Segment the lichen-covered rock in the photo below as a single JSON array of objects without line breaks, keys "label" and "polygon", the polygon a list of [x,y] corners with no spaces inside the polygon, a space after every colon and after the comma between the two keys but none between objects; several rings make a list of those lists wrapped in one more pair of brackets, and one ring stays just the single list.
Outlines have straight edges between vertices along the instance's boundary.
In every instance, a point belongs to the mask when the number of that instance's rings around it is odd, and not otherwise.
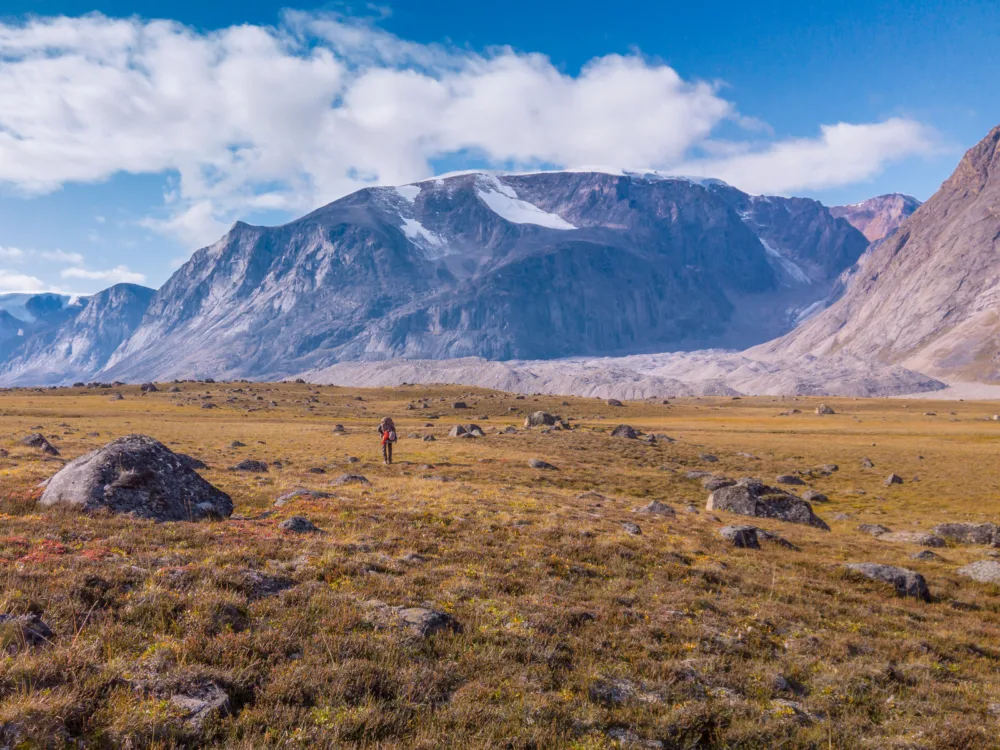
[{"label": "lichen-covered rock", "polygon": [[159,521],[194,521],[210,518],[226,518],[232,514],[233,504],[229,496],[206,481],[190,468],[180,457],[154,438],[141,435],[129,435],[112,442],[97,451],[85,455],[69,463],[49,480],[39,503],[48,506],[65,503],[87,511],[105,509],[115,513],[126,513]]},{"label": "lichen-covered rock", "polygon": [[611,433],[612,437],[617,437],[631,439],[635,439],[639,436],[635,429],[628,425],[624,424],[620,424],[613,429]]},{"label": "lichen-covered rock", "polygon": [[933,547],[938,548],[943,547],[947,544],[942,537],[925,532],[913,531],[899,531],[880,534],[877,538],[881,541],[914,544],[920,545],[926,547]]},{"label": "lichen-covered rock", "polygon": [[558,420],[557,417],[549,413],[542,411],[535,411],[524,419],[524,427],[549,426],[555,425]]},{"label": "lichen-covered rock", "polygon": [[996,560],[981,560],[969,564],[958,569],[957,573],[976,581],[983,583],[1000,584],[1000,563]]},{"label": "lichen-covered rock", "polygon": [[541,470],[557,470],[557,467],[552,464],[547,462],[540,459],[535,458],[529,460],[528,464],[530,468]]},{"label": "lichen-covered rock", "polygon": [[849,570],[872,580],[881,581],[893,585],[898,595],[912,597],[927,601],[931,598],[925,580],[922,575],[908,569],[875,563],[855,563],[844,566]]},{"label": "lichen-covered rock", "polygon": [[27,436],[20,441],[22,445],[34,448],[49,455],[56,456],[60,455],[59,451],[40,433],[34,433]]},{"label": "lichen-covered rock", "polygon": [[725,511],[747,516],[775,519],[808,525],[829,531],[828,525],[814,513],[811,506],[808,502],[777,488],[770,487],[757,479],[743,478],[733,486],[720,488],[711,493],[706,504],[706,511]]},{"label": "lichen-covered rock", "polygon": [[719,530],[720,536],[737,548],[760,549],[759,541],[757,535],[757,529],[752,526],[747,526],[739,525],[737,526],[725,526]]},{"label": "lichen-covered rock", "polygon": [[965,544],[977,544],[995,546],[1000,546],[1000,526],[993,523],[947,523],[934,526],[933,531],[936,535],[955,542]]}]

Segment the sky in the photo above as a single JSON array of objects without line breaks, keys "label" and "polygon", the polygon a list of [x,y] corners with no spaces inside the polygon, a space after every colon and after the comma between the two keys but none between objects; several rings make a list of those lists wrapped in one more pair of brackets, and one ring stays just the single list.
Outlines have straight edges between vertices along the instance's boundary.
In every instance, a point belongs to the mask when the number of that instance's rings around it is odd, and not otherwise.
[{"label": "sky", "polygon": [[810,196],[832,206],[888,192],[904,192],[925,201],[948,176],[964,152],[1000,122],[1000,4],[992,0],[841,0],[837,3],[633,0],[629,4],[584,0],[506,0],[502,3],[408,0],[384,3],[209,3],[186,0],[4,0],[0,17],[0,291],[94,292],[120,281],[158,287],[197,249],[218,240],[236,219],[256,224],[281,224],[366,185],[406,183],[463,168],[534,169],[595,165],[720,178],[751,193]]}]

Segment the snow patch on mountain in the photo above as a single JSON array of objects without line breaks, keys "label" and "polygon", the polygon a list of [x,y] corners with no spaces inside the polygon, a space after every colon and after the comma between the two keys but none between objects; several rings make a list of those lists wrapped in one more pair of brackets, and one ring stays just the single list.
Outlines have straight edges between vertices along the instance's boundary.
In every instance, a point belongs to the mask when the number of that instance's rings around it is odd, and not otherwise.
[{"label": "snow patch on mountain", "polygon": [[812,280],[798,264],[782,255],[780,252],[761,237],[759,239],[767,254],[768,262],[777,270],[781,270],[795,281],[805,284],[811,284]]},{"label": "snow patch on mountain", "polygon": [[492,211],[508,221],[520,224],[532,224],[558,230],[573,230],[578,228],[555,214],[545,212],[528,202],[520,199],[512,187],[505,185],[495,176],[482,174],[477,182],[477,195]]},{"label": "snow patch on mountain", "polygon": [[415,184],[406,185],[398,186],[394,188],[395,192],[401,196],[405,200],[411,203],[413,203],[422,190],[420,186]]}]

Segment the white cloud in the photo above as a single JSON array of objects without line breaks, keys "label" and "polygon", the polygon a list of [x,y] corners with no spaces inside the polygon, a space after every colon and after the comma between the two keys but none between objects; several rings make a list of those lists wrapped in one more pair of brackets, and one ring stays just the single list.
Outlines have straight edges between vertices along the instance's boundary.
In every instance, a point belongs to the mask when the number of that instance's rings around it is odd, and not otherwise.
[{"label": "white cloud", "polygon": [[741,150],[713,158],[691,161],[679,167],[686,174],[720,178],[748,192],[784,194],[796,190],[818,190],[867,180],[881,172],[888,162],[916,154],[928,154],[935,150],[936,134],[925,126],[911,120],[893,118],[880,123],[858,125],[846,123],[821,126],[820,138],[813,139],[797,139],[773,143],[760,150]]},{"label": "white cloud", "polygon": [[0,269],[0,292],[37,292],[45,289],[45,285],[41,280],[36,277],[25,274],[3,269]]},{"label": "white cloud", "polygon": [[78,253],[66,252],[58,249],[51,251],[41,251],[40,256],[45,259],[56,262],[78,265],[82,265],[85,261],[84,257]]},{"label": "white cloud", "polygon": [[[924,151],[927,140],[913,136],[920,125],[903,119],[870,125],[836,125],[825,128],[819,138],[774,142],[766,123],[741,114],[714,83],[683,80],[672,68],[637,55],[596,57],[574,76],[559,71],[547,57],[498,47],[481,54],[446,46],[412,43],[366,24],[337,17],[288,12],[279,28],[244,25],[206,34],[169,21],[109,18],[95,14],[79,18],[38,18],[0,26],[0,181],[32,194],[50,191],[70,181],[101,181],[118,172],[177,174],[161,215],[144,221],[146,227],[180,236],[194,245],[209,243],[251,207],[303,212],[372,182],[403,183],[431,176],[433,160],[466,153],[493,164],[570,166],[591,163],[712,173],[743,187],[762,185],[777,193],[800,186],[835,185],[864,178],[889,161]],[[724,121],[772,142],[762,150],[738,141],[722,152],[711,136]]]},{"label": "white cloud", "polygon": [[10,247],[0,246],[0,259],[19,261],[23,259],[26,255],[25,251],[14,247]]},{"label": "white cloud", "polygon": [[76,267],[64,269],[60,275],[65,279],[69,278],[91,280],[99,280],[113,284],[120,283],[132,283],[141,284],[147,279],[144,274],[131,271],[126,265],[120,265],[114,268],[105,270],[90,270]]}]

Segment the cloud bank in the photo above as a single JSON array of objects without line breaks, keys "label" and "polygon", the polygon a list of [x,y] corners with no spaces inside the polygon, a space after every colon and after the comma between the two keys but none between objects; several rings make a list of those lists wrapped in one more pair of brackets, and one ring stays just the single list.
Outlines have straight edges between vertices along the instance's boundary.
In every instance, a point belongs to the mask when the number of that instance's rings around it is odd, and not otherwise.
[{"label": "cloud bank", "polygon": [[[604,164],[716,176],[749,191],[778,193],[835,186],[870,178],[889,162],[929,151],[933,134],[919,123],[904,119],[823,126],[818,137],[776,141],[765,124],[740,114],[715,83],[684,80],[670,67],[637,55],[595,57],[574,76],[558,70],[546,56],[500,48],[481,52],[408,42],[365,23],[339,17],[294,12],[275,27],[245,25],[203,33],[170,21],[122,20],[102,16],[38,18],[0,26],[0,183],[27,193],[46,193],[70,182],[100,182],[119,172],[174,175],[163,214],[146,219],[145,226],[177,235],[193,247],[213,241],[232,220],[255,209],[306,211],[370,183],[404,183],[433,176],[433,162],[458,155],[503,166]],[[746,135],[745,142],[721,142],[712,137],[726,123]]]}]

